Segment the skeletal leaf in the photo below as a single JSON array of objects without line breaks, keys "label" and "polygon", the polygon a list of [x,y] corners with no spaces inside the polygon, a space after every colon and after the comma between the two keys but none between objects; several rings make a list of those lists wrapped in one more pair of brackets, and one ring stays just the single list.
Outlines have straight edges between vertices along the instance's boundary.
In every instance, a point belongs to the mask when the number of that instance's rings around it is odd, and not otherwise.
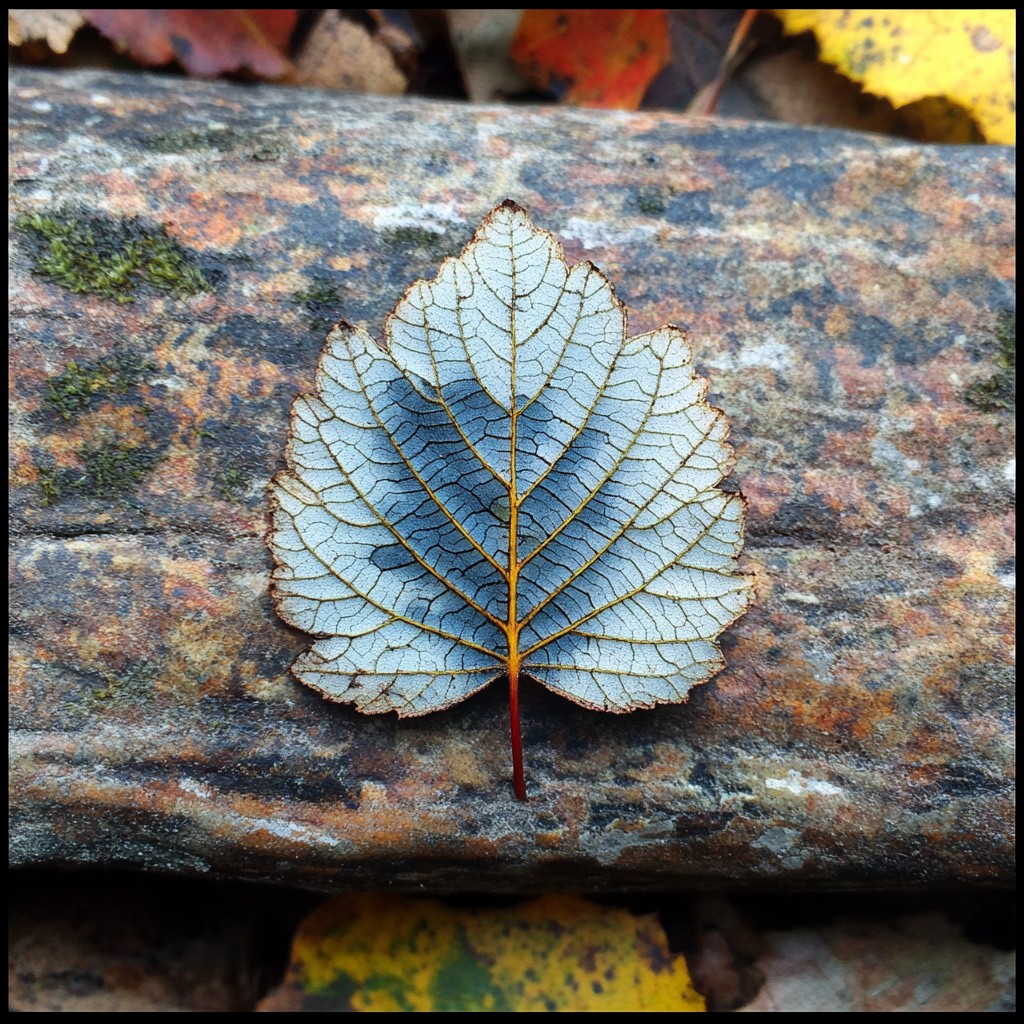
[{"label": "skeletal leaf", "polygon": [[524,799],[517,682],[525,674],[584,707],[621,712],[679,701],[725,665],[715,638],[748,606],[750,580],[734,571],[742,540],[743,498],[717,488],[733,462],[724,415],[704,402],[707,383],[694,375],[684,332],[672,326],[627,339],[624,308],[601,273],[589,262],[569,267],[555,238],[534,226],[523,209],[507,200],[488,215],[459,257],[444,261],[435,280],[414,282],[384,325],[385,352],[363,331],[342,321],[328,338],[316,375],[316,392],[294,402],[286,469],[273,480],[274,597],[285,621],[320,638],[292,667],[299,680],[364,712],[416,716],[447,708],[502,676],[509,680],[515,792]]}]

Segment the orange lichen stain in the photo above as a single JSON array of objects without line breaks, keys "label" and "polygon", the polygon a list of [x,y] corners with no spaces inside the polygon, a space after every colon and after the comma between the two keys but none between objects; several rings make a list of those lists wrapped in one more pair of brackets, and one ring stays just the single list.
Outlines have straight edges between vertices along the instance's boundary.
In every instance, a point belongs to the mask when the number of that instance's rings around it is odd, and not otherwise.
[{"label": "orange lichen stain", "polygon": [[733,701],[743,701],[764,689],[764,655],[777,641],[776,622],[763,623],[757,628],[751,628],[749,618],[743,627],[734,630],[731,634],[731,652],[729,661],[739,665],[751,666],[753,670],[745,672],[733,671],[728,667],[713,680],[712,684],[718,696]]},{"label": "orange lichen stain", "polygon": [[[323,182],[328,192],[338,204],[338,208],[345,211],[347,216],[355,218],[365,226],[372,229],[379,208],[367,202],[369,196],[388,194],[387,183],[387,171],[382,167],[364,167],[365,174],[374,179],[376,183],[368,182],[362,174],[354,180],[346,173],[323,176],[323,171],[319,167],[315,169],[319,181]],[[421,195],[420,202],[431,201],[429,196]],[[322,197],[313,204],[322,204],[326,201]]]},{"label": "orange lichen stain", "polygon": [[90,627],[90,645],[94,643],[95,661],[101,661],[110,668],[120,671],[134,665],[150,663],[156,648],[151,625],[156,617],[142,612],[136,616],[134,609],[130,623],[119,617],[105,623],[93,623]]},{"label": "orange lichen stain", "polygon": [[150,218],[150,197],[154,194],[147,187],[146,180],[134,175],[129,175],[119,170],[113,170],[103,173],[89,174],[75,184],[82,196],[95,195],[104,197],[103,213],[107,216],[129,219],[135,217]]},{"label": "orange lichen stain", "polygon": [[544,849],[557,849],[565,846],[566,833],[562,830],[557,831],[539,832],[534,834],[534,841],[537,847]]},{"label": "orange lichen stain", "polygon": [[911,497],[899,486],[878,480],[863,471],[863,467],[871,462],[871,439],[859,433],[852,435],[839,432],[827,432],[819,457],[820,464],[803,470],[804,493],[817,497],[838,514],[856,516],[862,523],[871,526],[893,516],[905,517],[910,511]]},{"label": "orange lichen stain", "polygon": [[325,261],[328,267],[339,272],[349,272],[356,269],[364,269],[370,262],[368,254],[360,254],[352,256],[334,255],[328,257]]},{"label": "orange lichen stain", "polygon": [[[388,782],[380,786],[378,799],[352,808],[342,801],[326,804],[302,805],[302,819],[313,827],[366,844],[368,848],[393,850],[396,856],[421,852],[424,837],[429,836],[435,841],[446,836],[462,849],[488,856],[495,856],[498,852],[493,842],[481,836],[465,839],[463,822],[452,811],[448,798],[460,792],[458,787],[445,783],[436,776],[419,775],[414,771],[400,774],[396,771]],[[276,812],[285,817],[296,812],[293,806],[282,803]],[[388,812],[381,815],[382,805]]]},{"label": "orange lichen stain", "polygon": [[921,764],[909,763],[904,759],[898,762],[901,781],[903,786],[910,789],[936,786],[941,782],[945,767],[943,764],[919,763]]},{"label": "orange lichen stain", "polygon": [[[725,339],[735,335],[742,337],[755,336],[757,325],[735,315],[731,308],[728,314],[706,310],[696,311],[687,311],[687,329],[698,354],[701,350],[700,339]],[[727,378],[740,371],[706,367],[704,372],[699,365],[696,370],[704,376],[712,376],[715,390],[724,391],[720,384]],[[656,306],[659,313],[663,311],[664,315],[657,318],[659,325],[672,320],[678,313],[671,300],[666,298],[664,307]],[[654,306],[658,300],[658,296],[651,296],[650,305]],[[630,334],[637,334],[630,319]]]},{"label": "orange lichen stain", "polygon": [[607,830],[627,833],[644,831],[648,828],[649,822],[646,817],[642,818],[616,818],[608,824]]},{"label": "orange lichen stain", "polygon": [[69,432],[47,434],[44,440],[44,445],[48,456],[53,460],[53,464],[56,469],[82,469],[82,460],[80,452],[82,445],[82,439],[80,435]]},{"label": "orange lichen stain", "polygon": [[[846,470],[839,468],[825,468],[813,467],[803,471],[804,492],[821,500],[827,507],[845,517],[855,518],[865,525],[871,525],[878,515],[876,497],[868,492],[865,480]],[[847,526],[849,521],[844,521],[842,525]]]},{"label": "orange lichen stain", "polygon": [[[623,775],[638,782],[643,786],[662,781],[673,782],[685,775],[692,759],[686,750],[675,744],[656,743],[652,751],[651,762],[640,767],[626,769]],[[634,791],[628,795],[623,794],[618,798],[625,801],[634,800],[642,800],[643,795],[642,791]]]},{"label": "orange lichen stain", "polygon": [[995,276],[1003,280],[1015,281],[1017,272],[1015,253],[1015,247],[999,247],[991,256],[988,266],[989,271]]},{"label": "orange lichen stain", "polygon": [[55,457],[63,439],[66,446],[78,451],[83,444],[108,443],[115,439],[119,445],[131,447],[147,444],[150,440],[136,407],[115,405],[112,401],[103,401],[82,413],[76,420],[72,430],[58,430],[46,436],[48,447]]},{"label": "orange lichen stain", "polygon": [[210,589],[211,583],[217,582],[223,585],[223,580],[217,569],[207,560],[178,560],[165,563],[165,571],[161,581],[161,590],[168,605],[178,612],[203,610],[215,618],[225,613],[229,598],[213,594]]},{"label": "orange lichen stain", "polygon": [[292,380],[280,367],[260,359],[217,358],[208,354],[205,358],[210,369],[205,374],[205,388],[201,387],[202,404],[196,411],[193,426],[200,428],[206,419],[231,418],[234,414],[234,399],[241,398],[247,402],[271,397],[280,383],[290,384]]},{"label": "orange lichen stain", "polygon": [[906,457],[915,458],[924,463],[933,458],[944,465],[944,472],[951,472],[955,467],[949,465],[948,457],[950,445],[956,441],[964,430],[963,408],[955,399],[960,389],[944,375],[939,381],[932,378],[915,384],[922,392],[929,391],[931,396],[904,410],[903,415],[910,419],[907,428],[898,434],[892,435],[890,439]]},{"label": "orange lichen stain", "polygon": [[[885,173],[885,169],[881,167],[874,161],[869,161],[853,167],[836,182],[833,201],[838,209],[844,209],[849,215],[859,210],[869,210],[877,203],[880,192],[879,175]],[[886,223],[886,234],[879,242],[888,246],[903,248],[908,236],[908,226],[893,218]],[[894,183],[893,188],[902,191],[904,187],[896,183],[903,175],[901,171],[895,170],[891,177]],[[877,263],[871,261],[871,265],[877,280]],[[857,289],[858,294],[863,294],[862,289]]]},{"label": "orange lichen stain", "polygon": [[18,445],[12,440],[10,444],[10,455],[11,459],[9,481],[12,489],[36,485],[40,482],[40,468],[37,464],[30,449],[22,445]]},{"label": "orange lichen stain", "polygon": [[989,515],[973,521],[968,535],[949,533],[931,535],[926,542],[925,548],[948,559],[960,566],[962,575],[957,582],[959,586],[969,588],[975,586],[987,589],[994,584],[1003,587],[996,575],[998,565],[1013,556],[1015,533],[1014,517],[1010,514]]},{"label": "orange lichen stain", "polygon": [[934,775],[939,773],[960,745],[955,730],[948,721],[933,717],[929,721],[923,722],[911,732],[900,748],[901,762],[913,773],[912,778],[930,780]]},{"label": "orange lichen stain", "polygon": [[768,519],[777,514],[784,503],[794,493],[794,482],[782,473],[755,472],[745,474],[743,478],[743,493],[747,500],[751,517],[758,516]]},{"label": "orange lichen stain", "polygon": [[820,693],[816,702],[792,707],[793,721],[805,732],[818,733],[823,736],[843,738],[853,736],[861,738],[868,730],[860,720],[861,708],[844,707],[841,703],[830,703],[821,699]]},{"label": "orange lichen stain", "polygon": [[[176,206],[174,224],[168,226],[168,233],[183,244],[201,252],[205,250],[232,250],[246,237],[250,225],[266,217],[265,199],[248,194],[243,197],[220,195],[216,197],[204,192],[192,191],[187,201]],[[172,172],[166,172],[174,190],[180,189],[180,179]]]},{"label": "orange lichen stain", "polygon": [[462,787],[480,788],[487,785],[491,776],[490,770],[482,767],[476,753],[476,748],[471,744],[467,744],[461,735],[449,736],[443,744],[443,754],[440,761],[447,766],[450,784]]},{"label": "orange lichen stain", "polygon": [[[233,415],[233,399],[243,397],[246,401],[271,397],[277,384],[290,382],[290,378],[274,365],[261,360],[239,359],[216,359],[207,352],[187,352],[183,355],[179,350],[178,359],[192,363],[188,388],[174,393],[174,410],[178,415],[178,430],[182,438],[191,446],[195,444],[197,431],[202,430],[204,422]],[[202,359],[208,368],[201,371],[195,366]],[[201,346],[203,338],[201,334],[196,343]]]},{"label": "orange lichen stain", "polygon": [[830,311],[824,323],[825,333],[831,338],[835,339],[847,337],[853,327],[854,323],[851,312],[845,306],[833,306]]},{"label": "orange lichen stain", "polygon": [[886,601],[884,608],[885,617],[897,628],[904,639],[903,650],[914,640],[923,641],[927,644],[940,643],[949,639],[946,612],[933,595],[932,600],[926,603],[921,601],[920,595],[916,595],[913,599],[902,597],[894,597]]},{"label": "orange lichen stain", "polygon": [[388,792],[387,787],[376,781],[364,781],[359,783],[358,806],[365,811],[378,810],[387,805],[388,799]]},{"label": "orange lichen stain", "polygon": [[878,409],[886,399],[889,386],[889,372],[883,365],[865,366],[863,352],[858,348],[842,346],[837,344],[834,350],[833,376],[842,388],[847,398],[847,404],[853,408]]},{"label": "orange lichen stain", "polygon": [[[305,805],[302,821],[376,856],[385,849],[393,859],[422,856],[424,842],[429,843],[436,857],[447,855],[492,860],[508,855],[493,840],[480,836],[462,835],[466,823],[449,808],[443,813],[429,814],[423,812],[429,801],[437,799],[437,789],[418,790],[412,798],[396,798],[394,787],[389,787],[388,812],[382,816],[380,806],[352,809],[339,802],[327,807],[323,805]],[[293,805],[282,803],[277,811],[285,821],[296,812]],[[513,836],[511,842],[521,842],[521,836]]]},{"label": "orange lichen stain", "polygon": [[164,623],[166,653],[161,666],[161,677],[154,687],[175,701],[190,705],[204,696],[214,693],[228,691],[236,674],[244,671],[244,632],[226,628],[225,622],[230,621],[230,610],[225,606],[218,629],[211,628],[209,619],[177,618],[169,628]]},{"label": "orange lichen stain", "polygon": [[237,218],[234,210],[220,209],[211,213],[203,225],[203,243],[212,248],[230,248],[238,244],[243,236],[242,226]]},{"label": "orange lichen stain", "polygon": [[248,359],[244,360],[227,360],[224,364],[224,372],[230,374],[231,393],[243,396],[249,399],[269,398],[273,396],[279,383],[289,379],[278,364],[262,359]]},{"label": "orange lichen stain", "polygon": [[817,744],[823,748],[852,741],[864,741],[873,735],[880,724],[890,718],[894,712],[894,698],[890,691],[873,692],[863,684],[870,678],[872,666],[857,658],[846,658],[836,665],[832,678],[822,683],[814,677],[812,667],[796,655],[776,665],[780,691],[777,703],[788,710],[795,731],[814,737]]},{"label": "orange lichen stain", "polygon": [[[1008,690],[1001,705],[970,717],[962,723],[962,728],[974,738],[970,745],[979,752],[979,756],[984,756],[986,752],[993,750],[1005,751],[1015,744],[1015,733],[1007,729],[1007,719],[1013,713],[1012,696]],[[1015,650],[1011,645],[1007,645],[1000,650],[997,663],[993,666],[992,659],[986,659],[984,669],[991,673],[994,668],[1001,675],[1003,670],[1012,670],[1015,665]],[[1008,775],[1016,775],[1012,766],[1008,771]],[[995,760],[1001,760],[1001,755],[994,755]]]},{"label": "orange lichen stain", "polygon": [[9,648],[8,663],[8,699],[12,706],[16,705],[15,696],[19,697],[28,692],[32,685],[39,665],[51,660],[53,653],[39,644],[29,651],[13,646]]}]

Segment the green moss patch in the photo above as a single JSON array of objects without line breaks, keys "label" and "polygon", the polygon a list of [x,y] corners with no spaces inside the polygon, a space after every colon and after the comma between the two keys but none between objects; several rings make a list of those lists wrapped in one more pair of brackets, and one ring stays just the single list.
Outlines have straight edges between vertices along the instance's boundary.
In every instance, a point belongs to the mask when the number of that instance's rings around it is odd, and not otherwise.
[{"label": "green moss patch", "polygon": [[219,475],[216,482],[216,491],[223,498],[227,500],[236,500],[247,487],[248,483],[242,472],[236,468],[232,467]]},{"label": "green moss patch", "polygon": [[254,161],[272,161],[280,158],[284,151],[281,138],[264,130],[249,131],[228,127],[218,128],[187,129],[149,136],[140,140],[145,147],[156,152],[168,154],[177,154],[200,151],[235,152],[240,151]]},{"label": "green moss patch", "polygon": [[1013,405],[1015,398],[1015,312],[1004,310],[998,314],[992,333],[998,345],[995,359],[996,369],[991,375],[976,379],[969,384],[964,393],[965,401],[984,411],[997,411]]},{"label": "green moss patch", "polygon": [[635,193],[634,201],[637,209],[643,214],[654,215],[664,213],[667,208],[667,199],[664,191],[658,187],[648,186],[641,186]]},{"label": "green moss patch", "polygon": [[94,445],[84,446],[76,453],[85,470],[61,469],[40,469],[39,479],[44,505],[51,505],[66,495],[75,494],[102,499],[114,499],[122,497],[134,489],[152,470],[160,457],[158,452],[149,448],[109,441]]},{"label": "green moss patch", "polygon": [[419,251],[432,255],[442,256],[451,254],[451,244],[446,235],[423,227],[415,226],[401,226],[386,230],[382,234],[382,240],[388,246],[403,252]]},{"label": "green moss patch", "polygon": [[91,405],[93,398],[111,394],[125,394],[148,374],[157,370],[156,365],[133,353],[115,353],[90,363],[69,362],[61,372],[47,380],[44,403],[56,412],[65,420],[69,420]]},{"label": "green moss patch", "polygon": [[52,213],[37,213],[19,218],[15,224],[32,240],[33,271],[73,292],[95,294],[120,303],[132,302],[139,287],[145,285],[181,298],[208,291],[210,287],[192,254],[168,235],[164,227],[145,226],[137,217],[121,220],[63,210]]},{"label": "green moss patch", "polygon": [[319,279],[313,281],[310,287],[295,294],[294,301],[305,306],[306,320],[310,331],[319,334],[325,332],[338,320],[341,307],[341,292],[337,285],[329,281]]},{"label": "green moss patch", "polygon": [[82,703],[86,711],[99,711],[103,705],[115,702],[125,701],[136,703],[150,700],[153,695],[152,685],[159,675],[157,668],[152,664],[130,666],[123,674],[117,674],[105,669],[98,670],[103,681],[84,696]]}]

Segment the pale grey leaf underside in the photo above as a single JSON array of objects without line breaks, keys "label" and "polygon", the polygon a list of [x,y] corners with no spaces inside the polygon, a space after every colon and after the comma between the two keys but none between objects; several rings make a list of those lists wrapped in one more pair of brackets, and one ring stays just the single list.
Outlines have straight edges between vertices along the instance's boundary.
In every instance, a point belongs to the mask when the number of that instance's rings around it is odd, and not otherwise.
[{"label": "pale grey leaf underside", "polygon": [[554,237],[535,228],[524,211],[507,201],[488,216],[460,257],[444,262],[435,281],[414,283],[387,320],[384,352],[364,332],[342,323],[331,333],[321,359],[314,394],[295,401],[287,469],[273,481],[274,593],[281,617],[319,638],[293,669],[302,681],[365,712],[429,713],[462,700],[513,667],[586,707],[620,712],[678,700],[724,665],[715,639],[749,604],[750,582],[734,568],[742,542],[743,499],[717,487],[732,462],[724,416],[704,402],[706,383],[694,375],[684,333],[673,326],[627,340],[624,310],[603,275],[588,262],[569,268]]}]

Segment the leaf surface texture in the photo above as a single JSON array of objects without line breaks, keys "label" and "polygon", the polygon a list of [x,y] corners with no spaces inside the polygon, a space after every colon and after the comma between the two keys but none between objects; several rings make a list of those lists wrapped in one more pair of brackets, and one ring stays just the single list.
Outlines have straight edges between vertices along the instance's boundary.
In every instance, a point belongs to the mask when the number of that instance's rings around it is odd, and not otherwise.
[{"label": "leaf surface texture", "polygon": [[535,227],[522,209],[507,200],[487,217],[459,257],[444,261],[435,280],[415,282],[385,322],[385,352],[364,331],[342,323],[330,334],[317,371],[316,392],[295,402],[286,471],[274,478],[274,596],[283,619],[320,639],[293,666],[297,677],[335,700],[353,702],[361,711],[421,715],[453,705],[499,677],[526,674],[585,707],[621,712],[684,699],[689,689],[724,666],[715,637],[746,609],[750,580],[734,570],[742,539],[743,499],[717,487],[733,461],[723,414],[705,404],[706,382],[694,375],[685,334],[673,326],[628,339],[624,309],[605,278],[590,262],[568,266],[557,240]]}]

